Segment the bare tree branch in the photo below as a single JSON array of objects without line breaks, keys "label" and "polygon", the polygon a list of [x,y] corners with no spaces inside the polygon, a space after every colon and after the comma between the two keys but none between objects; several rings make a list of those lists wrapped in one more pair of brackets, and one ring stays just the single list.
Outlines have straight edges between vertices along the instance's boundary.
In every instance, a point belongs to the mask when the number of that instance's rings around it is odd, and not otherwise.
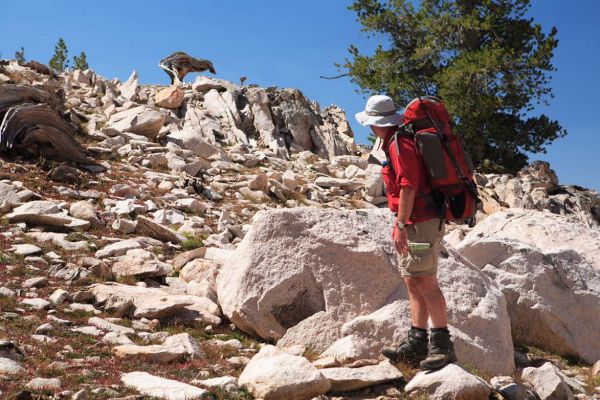
[{"label": "bare tree branch", "polygon": [[346,74],[342,74],[337,76],[330,77],[320,76],[320,78],[325,79],[337,79],[342,77],[349,76],[349,73],[344,73]]}]

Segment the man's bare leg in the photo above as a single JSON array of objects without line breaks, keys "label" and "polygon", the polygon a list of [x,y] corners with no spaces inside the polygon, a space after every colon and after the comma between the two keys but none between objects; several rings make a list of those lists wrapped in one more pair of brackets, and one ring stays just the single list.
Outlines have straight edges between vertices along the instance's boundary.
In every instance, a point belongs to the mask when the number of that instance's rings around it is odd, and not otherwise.
[{"label": "man's bare leg", "polygon": [[456,357],[450,333],[447,328],[447,310],[445,298],[441,290],[436,275],[420,277],[417,283],[417,287],[423,298],[432,321],[430,349],[428,357],[424,360],[420,362],[420,368],[424,370],[429,370],[441,368],[451,362],[456,362]]},{"label": "man's bare leg", "polygon": [[[436,275],[430,275],[416,278],[415,285],[423,300],[426,305],[426,311],[431,320],[433,328],[447,327],[447,308],[445,298],[441,290]],[[426,323],[424,327],[428,327]]]},{"label": "man's bare leg", "polygon": [[407,288],[411,310],[411,318],[412,326],[424,329],[428,329],[428,324],[429,314],[427,304],[419,288],[420,286],[420,278],[412,277],[405,277],[404,281]]},{"label": "man's bare leg", "polygon": [[428,351],[428,333],[427,329],[429,316],[425,300],[418,289],[417,280],[413,277],[405,277],[404,281],[407,288],[411,310],[411,317],[412,325],[408,333],[408,337],[396,347],[390,348],[384,348],[382,351],[383,355],[392,360],[405,362],[411,365],[416,366],[427,357]]}]

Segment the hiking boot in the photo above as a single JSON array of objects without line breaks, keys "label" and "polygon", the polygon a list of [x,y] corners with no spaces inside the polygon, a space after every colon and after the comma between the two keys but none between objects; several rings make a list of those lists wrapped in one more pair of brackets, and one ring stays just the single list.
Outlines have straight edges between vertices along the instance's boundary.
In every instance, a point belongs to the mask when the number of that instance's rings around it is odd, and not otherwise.
[{"label": "hiking boot", "polygon": [[433,328],[431,334],[431,343],[429,355],[426,359],[420,362],[420,368],[423,370],[432,370],[441,368],[450,363],[456,362],[457,360],[450,334],[447,328]]},{"label": "hiking boot", "polygon": [[412,327],[408,332],[408,338],[400,343],[398,347],[394,348],[385,348],[382,350],[382,354],[393,362],[403,362],[412,366],[417,366],[421,361],[426,359],[428,352],[428,334],[426,329]]}]

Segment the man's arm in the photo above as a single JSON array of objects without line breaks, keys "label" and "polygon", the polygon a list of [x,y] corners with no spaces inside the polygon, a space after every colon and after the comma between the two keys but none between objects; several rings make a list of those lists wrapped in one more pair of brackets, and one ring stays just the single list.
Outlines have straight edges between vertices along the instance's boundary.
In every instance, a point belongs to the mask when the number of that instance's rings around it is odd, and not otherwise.
[{"label": "man's arm", "polygon": [[406,229],[399,229],[397,223],[398,222],[407,223],[410,217],[414,203],[415,191],[407,187],[401,187],[399,197],[399,202],[397,218],[393,230],[393,239],[395,247],[400,254],[407,254],[409,251],[407,233]]},{"label": "man's arm", "polygon": [[396,222],[402,222],[406,224],[408,221],[412,212],[415,196],[415,191],[407,187],[401,187],[399,195],[399,203],[397,217]]}]

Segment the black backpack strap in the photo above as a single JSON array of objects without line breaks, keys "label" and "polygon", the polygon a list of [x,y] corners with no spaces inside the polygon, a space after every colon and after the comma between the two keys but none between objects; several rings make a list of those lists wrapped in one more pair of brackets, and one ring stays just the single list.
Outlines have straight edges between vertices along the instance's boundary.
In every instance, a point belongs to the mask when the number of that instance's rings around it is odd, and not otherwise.
[{"label": "black backpack strap", "polygon": [[401,125],[398,129],[394,134],[393,140],[395,144],[396,149],[398,157],[400,154],[400,150],[398,142],[399,142],[399,137],[408,137],[412,140],[414,141],[415,137],[412,125]]},{"label": "black backpack strap", "polygon": [[[386,157],[387,164],[394,175],[395,176],[396,175],[396,171],[394,169],[393,164],[391,160],[389,152],[389,148],[392,144],[392,141],[396,141],[396,147],[397,145],[397,138],[395,133],[394,136],[391,140],[387,145],[387,148],[386,146],[382,146],[382,148]],[[397,146],[397,150],[398,152],[398,148]]]}]

